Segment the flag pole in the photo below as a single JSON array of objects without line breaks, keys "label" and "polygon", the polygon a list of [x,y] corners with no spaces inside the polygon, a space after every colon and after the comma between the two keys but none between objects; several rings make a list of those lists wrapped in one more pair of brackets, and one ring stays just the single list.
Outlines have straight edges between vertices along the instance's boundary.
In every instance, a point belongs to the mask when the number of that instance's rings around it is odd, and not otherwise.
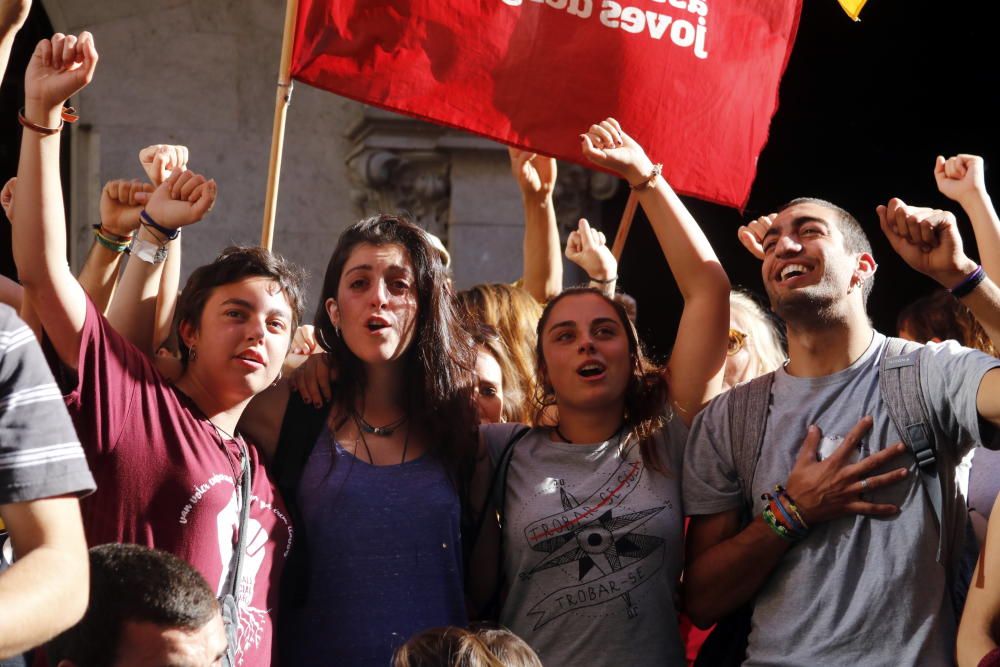
[{"label": "flag pole", "polygon": [[620,262],[621,257],[627,237],[630,231],[635,212],[638,204],[638,199],[634,189],[630,194],[620,222],[617,231],[612,247],[611,251],[616,260]]},{"label": "flag pole", "polygon": [[286,7],[278,81],[277,86],[271,148],[261,240],[261,246],[268,250],[272,248],[280,171],[283,151],[285,122],[293,88],[293,83],[290,76],[293,39],[297,14],[298,0],[286,0]]}]

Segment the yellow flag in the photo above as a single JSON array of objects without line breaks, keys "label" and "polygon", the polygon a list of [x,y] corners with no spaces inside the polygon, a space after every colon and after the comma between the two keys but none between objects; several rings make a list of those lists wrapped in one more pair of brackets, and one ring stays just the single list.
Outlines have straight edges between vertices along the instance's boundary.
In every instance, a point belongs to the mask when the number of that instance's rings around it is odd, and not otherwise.
[{"label": "yellow flag", "polygon": [[867,0],[837,0],[847,14],[855,21],[859,21],[859,15]]}]

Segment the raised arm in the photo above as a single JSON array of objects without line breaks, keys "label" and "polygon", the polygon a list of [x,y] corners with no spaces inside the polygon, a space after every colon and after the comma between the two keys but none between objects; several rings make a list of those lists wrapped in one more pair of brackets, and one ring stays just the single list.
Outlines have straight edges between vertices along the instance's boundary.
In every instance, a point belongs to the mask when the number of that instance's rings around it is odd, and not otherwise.
[{"label": "raised arm", "polygon": [[156,336],[156,309],[161,286],[164,261],[179,243],[179,231],[181,227],[197,223],[211,209],[216,197],[216,183],[190,171],[177,170],[151,194],[139,229],[131,260],[127,265],[109,316],[109,321],[138,347],[151,356],[155,354]]},{"label": "raised arm", "polygon": [[0,0],[0,82],[2,82],[7,68],[12,47],[16,35],[26,20],[31,7],[31,0]]},{"label": "raised arm", "polygon": [[525,231],[523,243],[523,286],[538,302],[543,304],[562,291],[563,272],[559,236],[553,201],[553,195],[557,173],[556,159],[521,150],[510,148],[511,169],[520,189],[525,213]]},{"label": "raised arm", "polygon": [[102,191],[100,203],[101,225],[95,232],[95,241],[78,278],[79,282],[101,312],[107,314],[115,291],[121,258],[139,225],[139,214],[153,188],[137,181],[115,180],[106,184]]},{"label": "raised arm", "polygon": [[985,187],[983,158],[973,155],[961,154],[945,160],[942,156],[938,156],[935,165],[934,175],[939,191],[950,199],[960,204],[970,220],[977,243],[983,267],[994,281],[1000,280],[1000,221]]},{"label": "raised arm", "polygon": [[76,369],[81,334],[86,316],[86,295],[69,269],[66,257],[66,225],[59,168],[60,133],[47,133],[43,128],[61,128],[63,103],[91,81],[97,65],[98,56],[91,33],[85,32],[78,37],[59,34],[38,44],[30,60],[25,76],[25,127],[23,131],[18,172],[18,219],[12,230],[14,255],[22,284],[59,358],[69,368]]},{"label": "raised arm", "polygon": [[638,197],[653,228],[676,283],[684,299],[684,306],[668,368],[671,400],[688,424],[706,403],[721,391],[728,336],[730,282],[714,251],[697,223],[637,142],[626,134],[615,119],[609,119],[591,127],[587,134],[581,136],[584,155],[594,163],[620,174],[638,193]]},{"label": "raised arm", "polygon": [[[154,351],[170,337],[180,284],[182,243],[176,242],[168,255],[161,276],[161,282],[156,305],[156,319],[153,343]],[[158,186],[176,170],[186,170],[189,157],[189,152],[186,146],[161,144],[148,147],[140,152],[140,161],[153,185]]]},{"label": "raised arm", "polygon": [[[906,205],[902,200],[894,198],[885,206],[878,206],[877,211],[882,229],[893,248],[910,267],[928,276],[953,293],[970,311],[984,329],[996,348],[1000,349],[1000,287],[965,254],[955,218],[950,212]],[[1000,428],[1000,369],[992,369],[983,377],[977,395],[977,407],[981,418]]]},{"label": "raised arm", "polygon": [[565,254],[568,259],[579,266],[587,275],[590,280],[590,286],[601,290],[610,298],[614,298],[617,281],[618,262],[606,244],[606,236],[598,230],[591,227],[586,219],[580,219],[577,230],[570,233],[567,239]]},{"label": "raised arm", "polygon": [[[995,346],[1000,348],[1000,291],[987,274],[980,279],[977,264],[965,254],[962,241],[954,215],[947,211],[906,205],[901,199],[894,198],[885,206],[876,207],[882,229],[893,248],[910,267],[926,275],[954,293],[979,321]],[[964,287],[979,279],[974,289],[968,290]]]}]

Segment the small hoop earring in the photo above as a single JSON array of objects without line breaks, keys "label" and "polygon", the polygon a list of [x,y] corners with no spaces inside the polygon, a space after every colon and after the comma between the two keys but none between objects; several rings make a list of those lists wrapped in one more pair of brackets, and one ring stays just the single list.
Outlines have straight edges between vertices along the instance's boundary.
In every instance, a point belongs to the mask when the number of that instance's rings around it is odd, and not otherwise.
[{"label": "small hoop earring", "polygon": [[196,347],[192,346],[189,351],[189,358],[190,362],[194,363],[197,359],[197,352]]},{"label": "small hoop earring", "polygon": [[282,378],[282,372],[280,368],[277,376],[271,385],[273,387],[278,385]]}]

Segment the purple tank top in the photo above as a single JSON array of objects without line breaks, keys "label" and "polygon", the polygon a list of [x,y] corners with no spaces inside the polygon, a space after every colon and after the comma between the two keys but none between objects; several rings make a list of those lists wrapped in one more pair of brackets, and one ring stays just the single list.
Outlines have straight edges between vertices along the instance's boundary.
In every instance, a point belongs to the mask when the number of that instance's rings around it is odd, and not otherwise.
[{"label": "purple tank top", "polygon": [[975,451],[972,461],[970,473],[968,496],[967,500],[969,509],[977,511],[988,519],[997,496],[1000,491],[1000,450],[996,451],[978,447]]},{"label": "purple tank top", "polygon": [[463,590],[459,497],[443,466],[427,455],[401,465],[371,466],[343,450],[326,428],[318,440],[305,467],[297,495],[310,558],[305,606],[283,610],[282,631],[279,637],[284,665],[307,666],[388,667],[395,649],[418,632],[432,627],[467,624]]}]

